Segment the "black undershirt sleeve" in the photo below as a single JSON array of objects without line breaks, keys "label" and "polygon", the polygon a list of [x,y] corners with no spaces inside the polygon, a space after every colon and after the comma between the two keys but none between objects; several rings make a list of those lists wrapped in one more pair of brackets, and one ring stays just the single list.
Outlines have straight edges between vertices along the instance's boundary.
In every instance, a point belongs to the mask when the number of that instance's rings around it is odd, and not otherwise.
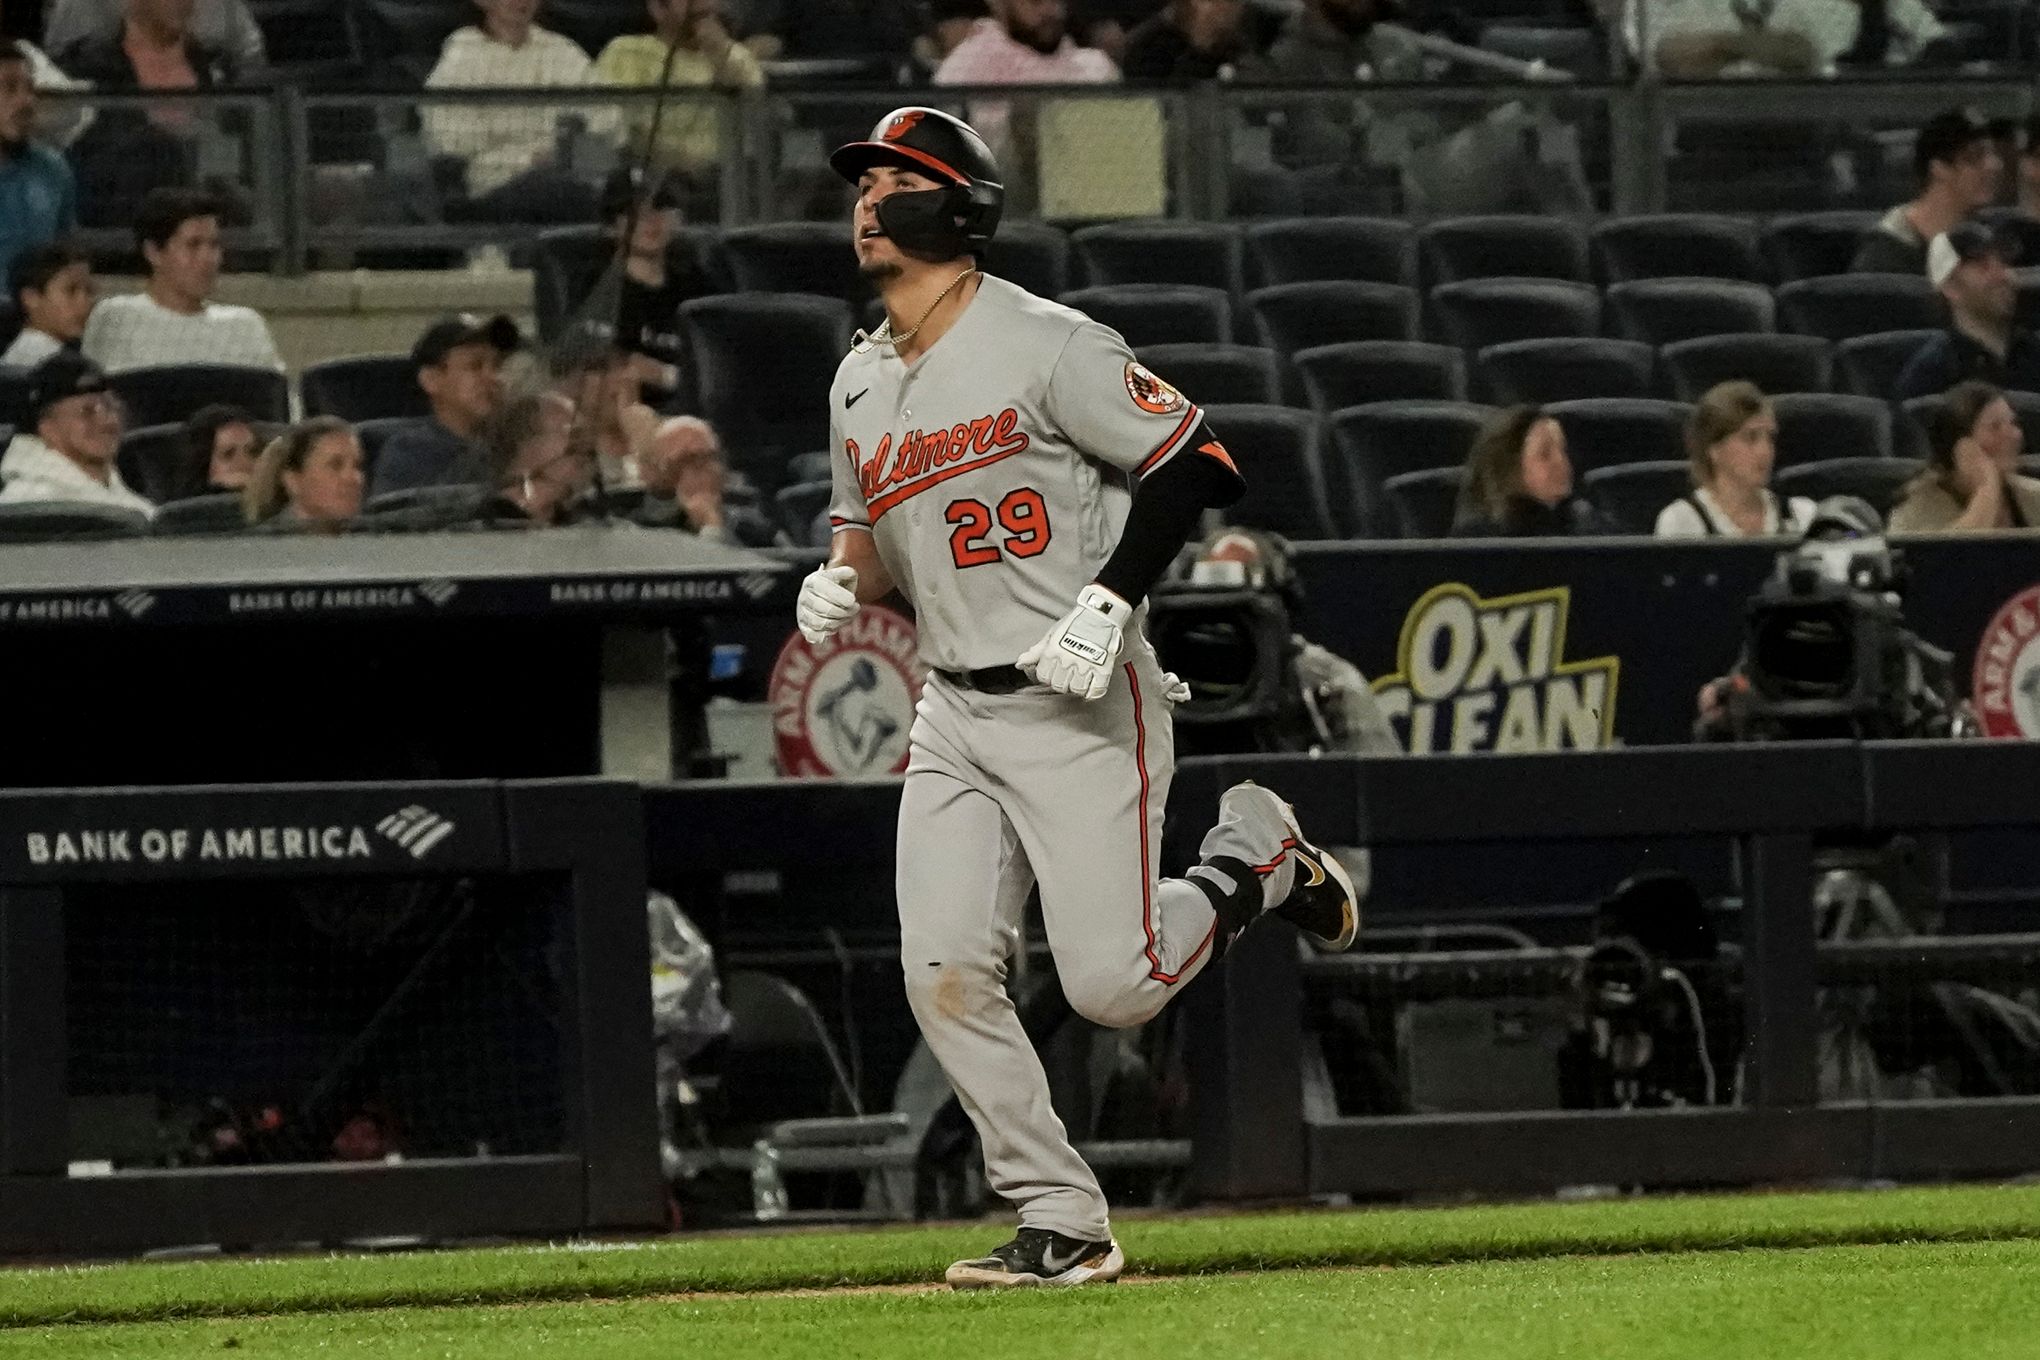
[{"label": "black undershirt sleeve", "polygon": [[1233,504],[1244,491],[1244,481],[1230,464],[1201,451],[1201,445],[1215,441],[1207,426],[1194,431],[1181,452],[1138,482],[1119,543],[1095,578],[1096,583],[1136,606],[1146,595],[1195,531],[1204,510]]}]

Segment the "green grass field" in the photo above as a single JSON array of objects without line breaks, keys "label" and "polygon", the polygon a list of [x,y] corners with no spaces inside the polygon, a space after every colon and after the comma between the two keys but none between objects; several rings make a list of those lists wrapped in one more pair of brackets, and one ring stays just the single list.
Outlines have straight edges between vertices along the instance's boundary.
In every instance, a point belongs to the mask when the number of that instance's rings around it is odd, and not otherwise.
[{"label": "green grass field", "polygon": [[951,1258],[987,1247],[1002,1229],[988,1226],[701,1237],[626,1244],[32,1269],[0,1274],[0,1355],[133,1356],[639,1357],[678,1352],[751,1356],[882,1356],[892,1358],[1235,1356],[1564,1357],[1634,1353],[1651,1357],[1901,1357],[1926,1360],[2040,1356],[2040,1186],[2002,1186],[1900,1191],[1669,1198],[1415,1210],[1198,1215],[1127,1221],[1118,1230],[1138,1274],[1117,1287],[991,1296],[922,1288]]}]

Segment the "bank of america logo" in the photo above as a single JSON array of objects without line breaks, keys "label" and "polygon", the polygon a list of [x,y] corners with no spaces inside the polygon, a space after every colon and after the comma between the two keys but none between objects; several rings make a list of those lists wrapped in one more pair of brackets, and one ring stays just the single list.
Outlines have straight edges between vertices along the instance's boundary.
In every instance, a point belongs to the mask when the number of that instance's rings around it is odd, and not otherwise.
[{"label": "bank of america logo", "polygon": [[376,829],[416,859],[422,859],[436,846],[456,829],[455,824],[420,805],[409,805],[387,816],[376,824]]},{"label": "bank of america logo", "polygon": [[114,597],[115,604],[133,619],[139,620],[153,608],[157,598],[150,592],[137,589],[132,589],[118,594]]},{"label": "bank of america logo", "polygon": [[451,581],[437,578],[421,582],[417,588],[419,594],[436,607],[442,607],[455,597],[459,589],[458,585]]}]

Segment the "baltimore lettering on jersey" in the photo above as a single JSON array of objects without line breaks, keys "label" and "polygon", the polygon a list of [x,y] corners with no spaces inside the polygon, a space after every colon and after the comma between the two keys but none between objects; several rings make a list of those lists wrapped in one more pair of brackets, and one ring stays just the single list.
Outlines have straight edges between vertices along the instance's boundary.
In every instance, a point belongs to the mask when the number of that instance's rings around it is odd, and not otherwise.
[{"label": "baltimore lettering on jersey", "polygon": [[855,440],[845,439],[845,451],[858,471],[859,485],[874,523],[888,510],[924,490],[950,478],[1024,451],[1031,443],[1029,436],[1018,429],[1018,412],[1010,406],[994,415],[987,415],[943,429],[924,431],[918,428],[906,432],[895,446],[893,434],[887,433],[867,460]]}]

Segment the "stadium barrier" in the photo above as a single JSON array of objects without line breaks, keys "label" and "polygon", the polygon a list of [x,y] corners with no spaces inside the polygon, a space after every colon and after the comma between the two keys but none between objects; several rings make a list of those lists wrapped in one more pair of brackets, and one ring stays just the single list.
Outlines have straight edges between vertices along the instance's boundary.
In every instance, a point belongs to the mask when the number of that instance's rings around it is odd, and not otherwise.
[{"label": "stadium barrier", "polygon": [[654,1111],[641,808],[631,784],[564,781],[56,790],[0,794],[0,1252],[90,1254],[204,1243],[238,1247],[400,1237],[544,1236],[660,1226],[666,1217]]},{"label": "stadium barrier", "polygon": [[1644,1109],[1479,1109],[1469,1112],[1355,1115],[1334,1078],[1332,1041],[1306,1027],[1312,990],[1370,979],[1417,1000],[1441,987],[1477,997],[1579,984],[1580,952],[1308,956],[1282,931],[1248,934],[1214,978],[1189,994],[1201,1040],[1191,1046],[1199,1190],[1209,1198],[1282,1199],[1325,1194],[1511,1193],[1577,1186],[1676,1186],[1983,1176],[2033,1171],[2040,1102],[2033,1093],[1962,1099],[1822,1099],[1825,1036],[1837,999],[1915,973],[1937,983],[2010,977],[2030,987],[2040,938],[1827,937],[1814,905],[1825,850],[1890,836],[2031,827],[2040,817],[2040,748],[2026,742],[1801,743],[1797,744],[1413,761],[1370,758],[1220,758],[1187,762],[1176,778],[1177,805],[1205,806],[1237,778],[1256,778],[1290,795],[1313,834],[1333,842],[1455,850],[1476,844],[1533,842],[1559,858],[1567,842],[1597,838],[1725,837],[1733,843],[1740,868],[1740,951],[1724,951],[1739,979],[1746,1046],[1737,1069],[1709,1075],[1739,1088],[1739,1103]]}]

